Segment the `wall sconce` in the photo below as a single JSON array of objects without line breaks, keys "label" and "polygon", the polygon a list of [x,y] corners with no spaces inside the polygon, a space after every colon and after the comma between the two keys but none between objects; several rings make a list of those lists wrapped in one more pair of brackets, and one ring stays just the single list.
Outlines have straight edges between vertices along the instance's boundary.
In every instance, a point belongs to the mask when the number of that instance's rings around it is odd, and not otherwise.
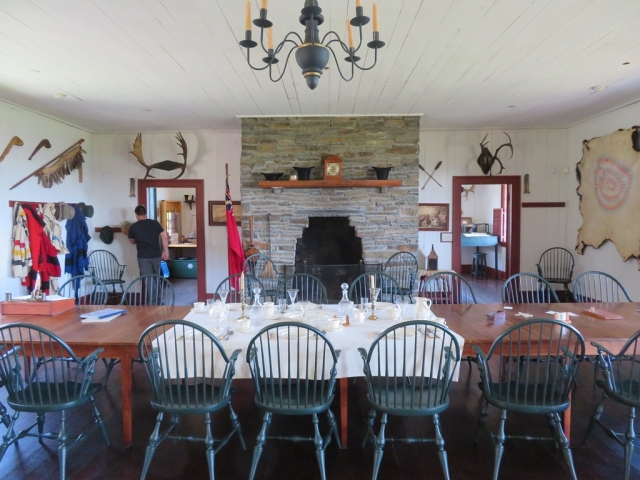
[{"label": "wall sconce", "polygon": [[186,203],[189,205],[190,209],[191,210],[192,210],[192,206],[195,201],[195,196],[193,195],[184,195],[185,198],[184,203]]}]

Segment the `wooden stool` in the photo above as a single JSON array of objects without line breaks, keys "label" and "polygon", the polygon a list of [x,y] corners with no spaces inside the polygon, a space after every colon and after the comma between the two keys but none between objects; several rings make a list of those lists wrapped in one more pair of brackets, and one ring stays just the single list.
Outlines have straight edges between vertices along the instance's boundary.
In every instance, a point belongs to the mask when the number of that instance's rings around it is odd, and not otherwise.
[{"label": "wooden stool", "polygon": [[485,253],[473,253],[472,270],[472,277],[481,276],[486,278],[487,254]]}]

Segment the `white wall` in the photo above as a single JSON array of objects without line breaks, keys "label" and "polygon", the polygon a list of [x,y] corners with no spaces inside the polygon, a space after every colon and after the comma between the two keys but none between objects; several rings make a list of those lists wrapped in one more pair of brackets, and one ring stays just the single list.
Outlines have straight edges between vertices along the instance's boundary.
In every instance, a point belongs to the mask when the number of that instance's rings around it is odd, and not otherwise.
[{"label": "white wall", "polygon": [[[232,198],[240,201],[239,174],[239,163],[241,148],[241,132],[224,132],[202,131],[200,132],[182,132],[188,147],[188,166],[182,179],[204,179],[205,195],[204,202],[206,210],[209,201],[225,199],[225,163],[229,164],[229,181]],[[118,193],[115,197],[109,192],[101,192],[95,203],[115,203],[118,207],[111,208],[105,221],[111,224],[118,224],[127,218],[130,222],[135,220],[133,210],[137,204],[137,198],[128,198],[129,177],[144,178],[145,170],[130,153],[136,134],[95,134],[93,140],[94,158],[98,161],[100,174],[112,178],[117,187]],[[208,227],[208,213],[204,211],[205,221],[207,292],[213,293],[218,283],[228,275],[226,227]],[[144,161],[149,164],[169,159],[179,160],[175,136],[177,132],[142,133]],[[133,267],[128,270],[133,278],[138,274],[135,248],[123,238],[121,244],[115,247],[118,251],[119,258],[124,258],[126,263]],[[172,178],[172,174],[155,170],[151,173],[158,178]],[[187,205],[182,204],[183,219],[189,212]],[[126,193],[120,189],[120,185],[126,186]],[[115,172],[120,172],[118,179]]]},{"label": "white wall", "polygon": [[[12,209],[8,206],[11,200],[27,202],[58,202],[75,203],[84,202],[95,206],[95,216],[87,222],[93,238],[89,245],[102,244],[94,230],[100,223],[102,207],[94,201],[93,194],[97,188],[101,188],[100,182],[96,182],[96,173],[95,164],[91,155],[92,145],[92,136],[87,132],[9,104],[0,102],[0,150],[3,150],[13,136],[18,136],[24,143],[22,147],[14,146],[0,165],[0,205],[5,213],[0,216],[0,250],[3,261],[0,267],[0,293],[10,292],[14,295],[25,294],[27,290],[20,286],[20,280],[12,277],[11,266],[11,255]],[[13,190],[8,189],[23,178],[43,166],[80,139],[84,139],[83,147],[88,153],[84,154],[83,183],[79,183],[79,176],[76,170],[65,178],[62,184],[46,189],[38,184],[37,178],[32,177]],[[28,158],[42,139],[48,139],[52,145],[50,149],[42,148],[29,162]],[[64,272],[64,258],[60,256],[61,265]]]},{"label": "white wall", "polygon": [[[0,200],[7,210],[0,220],[0,251],[5,252],[0,281],[0,293],[10,292],[16,295],[24,292],[17,279],[11,278],[10,237],[12,221],[8,201],[13,200],[40,202],[48,201],[74,203],[83,201],[94,206],[96,215],[87,221],[91,235],[89,250],[104,248],[114,252],[127,266],[127,280],[138,275],[135,249],[122,234],[116,234],[112,245],[103,245],[94,229],[106,225],[118,225],[124,220],[133,221],[137,197],[129,197],[129,178],[143,178],[145,171],[130,153],[136,134],[93,134],[12,105],[0,102],[1,149],[16,134],[24,141],[24,147],[14,147],[0,166],[4,173],[1,178]],[[533,271],[542,251],[553,246],[564,246],[573,251],[581,220],[576,192],[575,164],[581,159],[582,141],[639,123],[640,105],[635,105],[584,122],[569,129],[531,130],[509,130],[514,146],[513,160],[503,148],[501,155],[506,167],[504,175],[531,175],[531,193],[523,196],[523,202],[567,202],[567,208],[531,208],[522,210],[522,228],[521,271]],[[420,194],[420,203],[452,203],[452,176],[482,174],[476,162],[480,151],[479,144],[487,132],[491,151],[507,140],[502,131],[473,130],[469,131],[424,131],[420,135],[420,162],[430,173],[439,161],[444,162],[433,176],[442,184],[442,189],[432,180]],[[209,200],[223,200],[225,187],[224,164],[229,163],[231,195],[234,200],[240,200],[239,163],[241,148],[241,132],[183,132],[189,148],[187,171],[183,178],[201,178],[205,180],[205,206]],[[69,175],[61,185],[45,190],[33,177],[10,192],[9,187],[81,138],[85,138],[84,182],[79,184],[77,171]],[[635,300],[640,300],[637,260],[623,262],[614,245],[609,242],[598,249],[587,248],[584,256],[576,255],[576,274],[595,268],[613,274],[623,282]],[[205,218],[206,232],[207,291],[212,293],[219,281],[227,275],[226,227],[210,227]],[[147,164],[169,159],[178,159],[175,132],[143,133],[143,151]],[[440,243],[440,232],[420,232],[420,263],[422,267],[433,242],[439,257],[439,268],[451,268],[451,243]],[[30,161],[26,160],[43,138],[51,140],[52,149],[43,149]],[[428,177],[420,171],[420,187]]]},{"label": "white wall", "polygon": [[[582,219],[579,209],[579,199],[575,191],[578,186],[575,174],[575,167],[582,157],[582,142],[598,136],[603,136],[620,129],[626,129],[639,124],[640,112],[640,104],[636,104],[583,122],[569,129],[569,149],[568,162],[570,166],[569,187],[573,194],[568,198],[568,209],[569,213],[566,228],[567,248],[574,252],[578,231],[582,224]],[[617,278],[626,288],[634,301],[640,301],[639,270],[638,260],[631,258],[625,263],[613,243],[608,241],[599,248],[587,247],[582,255],[575,254],[576,265],[574,278],[579,274],[589,270],[596,270],[608,273]],[[639,218],[630,218],[629,221],[638,222]]]},{"label": "white wall", "polygon": [[[565,173],[565,167],[573,172],[574,162],[568,155],[568,131],[564,129],[531,129],[507,131],[511,138],[514,148],[513,158],[509,158],[509,149],[503,148],[499,155],[506,167],[502,175],[530,175],[531,193],[522,196],[522,202],[568,202],[570,198],[575,196],[575,185],[570,181],[573,175]],[[422,130],[420,141],[420,162],[430,174],[438,162],[442,160],[442,165],[433,176],[442,184],[442,189],[432,180],[420,194],[420,203],[452,203],[452,176],[483,175],[476,161],[480,153],[479,144],[487,133],[488,147],[492,152],[508,140],[502,130],[443,131]],[[549,247],[571,245],[574,239],[567,240],[567,217],[570,208],[530,208],[522,210],[521,255],[521,270],[534,272],[541,253]],[[439,269],[451,268],[451,243],[440,243],[440,232],[420,232],[419,244],[421,269],[433,243],[439,256]],[[428,177],[420,171],[420,188]],[[496,164],[493,171],[499,171]]]}]

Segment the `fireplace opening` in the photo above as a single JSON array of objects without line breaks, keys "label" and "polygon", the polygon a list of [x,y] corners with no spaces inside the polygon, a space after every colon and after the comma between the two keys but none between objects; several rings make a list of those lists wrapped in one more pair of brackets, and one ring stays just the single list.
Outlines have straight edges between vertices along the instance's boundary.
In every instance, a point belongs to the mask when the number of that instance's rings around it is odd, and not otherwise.
[{"label": "fireplace opening", "polygon": [[362,239],[356,236],[355,228],[349,225],[349,217],[310,217],[308,227],[303,230],[302,237],[297,240],[295,259],[295,264],[322,265],[340,265],[359,264],[362,260]]},{"label": "fireplace opening", "polygon": [[350,226],[348,217],[310,217],[308,227],[303,230],[302,237],[297,240],[296,244],[295,263],[291,269],[287,269],[287,274],[300,273],[307,273],[318,277],[326,287],[330,303],[337,303],[341,298],[341,284],[346,283],[350,285],[357,276],[365,272],[381,270],[381,264],[363,264],[363,254],[362,239],[357,236],[354,227]]}]

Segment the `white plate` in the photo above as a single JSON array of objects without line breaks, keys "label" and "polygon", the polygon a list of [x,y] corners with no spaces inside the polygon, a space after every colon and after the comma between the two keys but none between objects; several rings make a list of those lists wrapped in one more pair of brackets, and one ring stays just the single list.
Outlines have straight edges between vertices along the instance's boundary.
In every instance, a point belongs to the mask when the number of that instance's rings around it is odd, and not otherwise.
[{"label": "white plate", "polygon": [[[394,338],[394,334],[396,340],[400,340],[406,338],[410,338],[415,337],[416,333],[416,332],[415,328],[411,328],[403,329],[399,329],[394,332],[396,333],[391,333],[387,335],[387,339],[393,340]],[[406,331],[406,336],[405,334]]]},{"label": "white plate", "polygon": [[309,332],[307,329],[301,330],[294,328],[289,329],[285,327],[286,328],[278,329],[278,336],[282,338],[286,338],[292,340],[300,338],[304,338],[308,336]]},{"label": "white plate", "polygon": [[[194,338],[199,339],[203,338],[202,337],[202,333],[200,331],[196,331],[192,329],[190,330],[186,330],[185,333],[185,338],[190,339]],[[226,332],[224,329],[219,328],[209,330],[210,334],[211,333],[218,339],[222,337]]]},{"label": "white plate", "polygon": [[[318,310],[322,308],[322,305],[318,305],[310,302],[308,307],[307,308],[308,313],[309,311]],[[299,302],[296,302],[295,306],[294,304],[294,310],[297,312],[301,312],[301,307],[299,306]]]},{"label": "white plate", "polygon": [[[325,313],[317,312],[307,312],[306,319],[307,323],[320,322],[324,322],[329,319],[331,315]],[[296,312],[294,313],[289,313],[285,314],[286,319],[292,321],[303,322],[303,314],[300,312]]]}]

